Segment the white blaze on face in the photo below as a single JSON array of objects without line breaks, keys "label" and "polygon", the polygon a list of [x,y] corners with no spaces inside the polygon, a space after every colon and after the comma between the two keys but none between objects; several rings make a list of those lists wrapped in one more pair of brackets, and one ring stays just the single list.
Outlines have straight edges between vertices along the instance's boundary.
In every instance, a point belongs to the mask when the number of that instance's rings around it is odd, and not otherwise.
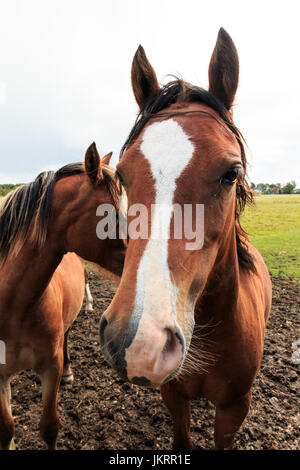
[{"label": "white blaze on face", "polygon": [[[151,234],[140,262],[137,274],[137,281],[135,307],[131,321],[132,326],[138,323],[138,327],[134,338],[131,344],[126,350],[127,373],[130,380],[133,376],[147,376],[142,366],[145,362],[142,358],[147,357],[147,361],[154,364],[158,353],[156,346],[161,347],[159,340],[162,329],[171,325],[176,326],[176,312],[177,288],[171,281],[168,263],[168,237],[173,210],[172,206],[176,185],[176,181],[190,161],[194,151],[194,147],[180,125],[173,118],[169,120],[155,123],[146,128],[140,148],[144,156],[149,162],[155,184],[156,193],[154,211],[152,215]],[[159,205],[163,205],[163,218],[159,213]],[[141,361],[141,370],[140,371],[138,365]]]}]

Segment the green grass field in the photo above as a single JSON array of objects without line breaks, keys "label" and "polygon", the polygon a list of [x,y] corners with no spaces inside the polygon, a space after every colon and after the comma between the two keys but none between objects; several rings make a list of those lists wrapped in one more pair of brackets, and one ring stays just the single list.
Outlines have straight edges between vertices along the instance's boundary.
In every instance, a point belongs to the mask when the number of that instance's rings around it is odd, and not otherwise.
[{"label": "green grass field", "polygon": [[292,276],[300,278],[300,195],[264,195],[256,197],[256,205],[253,207],[247,207],[241,219],[241,224],[246,231],[253,245],[259,250],[272,274],[278,276]]}]

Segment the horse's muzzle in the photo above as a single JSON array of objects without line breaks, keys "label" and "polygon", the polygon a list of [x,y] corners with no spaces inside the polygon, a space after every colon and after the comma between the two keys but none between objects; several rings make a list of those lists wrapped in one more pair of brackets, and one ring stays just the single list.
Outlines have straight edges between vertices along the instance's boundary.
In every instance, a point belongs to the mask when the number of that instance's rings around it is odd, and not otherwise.
[{"label": "horse's muzzle", "polygon": [[110,324],[105,316],[103,316],[100,323],[100,342],[104,356],[112,367],[115,369],[122,378],[135,384],[144,386],[157,387],[170,380],[176,375],[183,361],[184,353],[184,346],[185,342],[181,331],[173,325],[167,326],[158,326],[151,328],[144,334],[134,336],[128,332],[124,334],[117,333],[112,324]]},{"label": "horse's muzzle", "polygon": [[105,358],[109,363],[113,369],[115,369],[118,373],[124,380],[128,380],[126,369],[126,363],[124,358],[125,354],[124,346],[121,346],[125,343],[118,336],[108,324],[107,320],[103,315],[100,321],[100,342],[101,348]]}]

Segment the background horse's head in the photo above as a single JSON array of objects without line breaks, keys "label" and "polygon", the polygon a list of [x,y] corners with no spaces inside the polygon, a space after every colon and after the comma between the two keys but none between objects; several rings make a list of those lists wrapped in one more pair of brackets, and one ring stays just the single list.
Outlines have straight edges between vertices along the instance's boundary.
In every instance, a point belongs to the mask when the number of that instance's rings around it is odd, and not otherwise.
[{"label": "background horse's head", "polygon": [[[174,377],[183,365],[193,334],[195,304],[212,278],[216,276],[232,283],[232,298],[235,299],[235,280],[239,265],[254,270],[252,261],[242,240],[244,235],[238,224],[239,212],[251,194],[245,181],[246,160],[241,136],[232,119],[232,108],[238,83],[239,68],[237,51],[229,35],[221,28],[209,66],[209,92],[180,80],[175,80],[160,88],[154,71],[140,45],[132,63],[132,88],[141,112],[122,150],[117,172],[127,191],[130,223],[130,208],[135,204],[142,204],[147,208],[139,222],[150,231],[148,239],[130,237],[120,286],[112,303],[103,316],[100,327],[101,343],[106,357],[122,376],[137,384],[159,386]],[[174,205],[184,210],[184,204],[192,204],[192,225],[183,217],[179,225],[182,230],[182,237],[176,236]],[[201,216],[197,221],[197,205],[204,204],[204,225]],[[193,235],[195,244],[190,244]],[[203,230],[203,238],[198,234]]]},{"label": "background horse's head", "polygon": [[50,171],[41,173],[33,182],[21,186],[11,193],[0,203],[0,267],[10,258],[17,256],[24,246],[28,249],[33,249],[35,253],[47,247],[49,252],[55,252],[59,256],[73,251],[83,258],[94,263],[119,276],[122,272],[125,253],[124,241],[120,239],[117,232],[114,239],[107,237],[102,239],[97,236],[97,226],[105,214],[98,211],[99,206],[113,208],[118,222],[119,198],[122,192],[121,185],[115,178],[115,170],[109,166],[111,152],[101,159],[97,150],[94,142],[86,151],[84,163],[75,163],[66,165],[55,172]]},{"label": "background horse's head", "polygon": [[122,187],[115,177],[115,171],[109,164],[112,153],[107,154],[101,159],[94,142],[86,151],[84,164],[75,165],[73,178],[63,178],[72,172],[72,165],[68,165],[59,170],[57,176],[58,181],[54,188],[52,214],[52,218],[55,222],[56,229],[62,233],[61,239],[67,250],[75,252],[85,259],[95,263],[108,271],[120,276],[122,272],[125,253],[125,247],[124,242],[119,236],[118,230],[115,231],[115,237],[107,236],[103,232],[103,237],[99,236],[97,229],[99,223],[106,213],[105,207],[114,211],[116,224],[118,224],[119,216],[119,202],[122,195]]}]

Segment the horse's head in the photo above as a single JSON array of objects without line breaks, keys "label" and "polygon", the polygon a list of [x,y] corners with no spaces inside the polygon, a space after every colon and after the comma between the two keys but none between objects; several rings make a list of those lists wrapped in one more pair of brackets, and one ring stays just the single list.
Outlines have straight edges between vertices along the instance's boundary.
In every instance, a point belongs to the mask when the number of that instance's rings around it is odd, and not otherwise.
[{"label": "horse's head", "polygon": [[[56,174],[56,183],[54,188],[52,214],[52,220],[54,221],[56,230],[61,234],[62,249],[66,251],[74,251],[83,258],[99,265],[109,271],[119,276],[122,272],[125,253],[124,241],[120,237],[117,229],[119,216],[119,202],[122,191],[120,183],[115,178],[115,170],[109,166],[111,152],[101,159],[94,142],[86,151],[84,164],[71,164],[60,169]],[[106,227],[109,217],[111,222],[111,228],[113,233],[109,233]]]},{"label": "horse's head", "polygon": [[[249,194],[245,181],[246,163],[241,137],[232,120],[232,108],[238,83],[238,58],[236,49],[229,35],[221,28],[209,66],[209,92],[179,80],[160,88],[154,71],[141,47],[136,52],[132,67],[132,87],[141,112],[123,148],[117,170],[128,196],[129,241],[121,283],[113,301],[101,320],[100,337],[104,354],[120,375],[137,384],[159,386],[174,377],[184,362],[193,332],[195,302],[203,292],[213,270],[220,270],[226,258],[231,260],[226,275],[237,268],[239,246],[241,262],[251,262],[241,244],[236,221],[239,209]],[[137,210],[140,214],[139,221],[145,236],[139,237],[133,229],[139,224],[133,218]]]}]

